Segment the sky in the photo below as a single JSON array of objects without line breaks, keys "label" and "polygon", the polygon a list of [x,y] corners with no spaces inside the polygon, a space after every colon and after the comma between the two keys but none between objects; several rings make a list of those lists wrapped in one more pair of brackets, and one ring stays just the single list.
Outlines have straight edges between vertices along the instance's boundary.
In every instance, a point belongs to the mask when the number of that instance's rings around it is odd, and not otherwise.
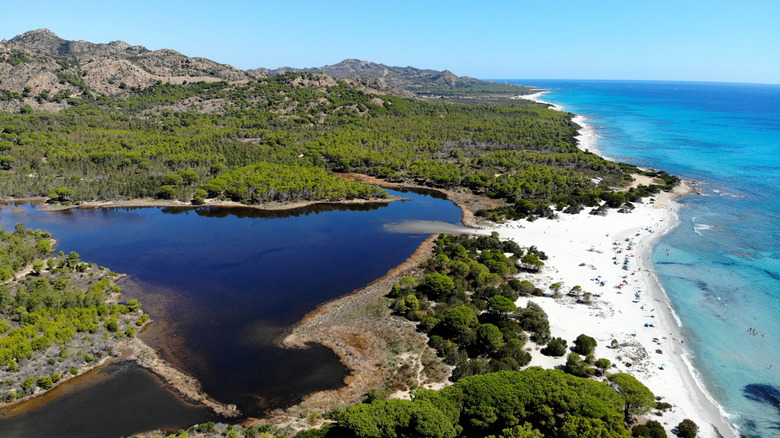
[{"label": "sky", "polygon": [[344,59],[354,58],[392,65],[451,71],[457,75],[489,79],[602,79],[780,83],[780,0],[676,0],[630,1],[583,0],[575,1],[553,0],[443,1],[433,0],[353,1],[329,0],[183,1],[137,0],[133,1],[89,0],[72,1],[0,0],[0,38],[9,39],[28,30],[47,28],[66,40],[84,40],[96,43],[119,40],[153,49],[169,48],[190,56],[200,56],[240,68],[315,67],[334,64]]}]

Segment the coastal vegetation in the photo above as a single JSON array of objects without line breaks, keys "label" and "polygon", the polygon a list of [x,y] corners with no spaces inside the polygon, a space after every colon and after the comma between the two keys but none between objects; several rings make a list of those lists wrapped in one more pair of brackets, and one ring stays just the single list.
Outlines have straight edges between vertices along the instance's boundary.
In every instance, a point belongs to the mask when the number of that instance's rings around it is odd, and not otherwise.
[{"label": "coastal vegetation", "polygon": [[455,104],[433,103],[390,95],[353,83],[314,73],[289,73],[245,83],[203,82],[176,84],[161,82],[114,97],[85,93],[70,97],[43,95],[38,97],[64,106],[59,112],[24,111],[0,114],[0,196],[9,197],[45,196],[55,203],[70,205],[84,201],[156,197],[200,204],[211,198],[236,200],[251,203],[384,197],[383,190],[342,181],[333,174],[343,172],[362,173],[388,180],[465,191],[502,200],[506,206],[479,214],[491,219],[549,216],[556,211],[572,211],[605,203],[615,208],[667,186],[642,186],[625,191],[614,190],[631,182],[630,173],[639,171],[633,166],[611,162],[576,147],[577,126],[571,120],[571,115],[536,105]]},{"label": "coastal vegetation", "polygon": [[145,324],[147,315],[141,313],[139,304],[135,299],[123,304],[116,303],[121,289],[114,283],[118,276],[106,268],[82,261],[77,253],[53,253],[53,237],[44,231],[28,229],[18,223],[13,232],[8,233],[0,229],[0,345],[0,402],[9,402],[50,389],[60,381],[78,374],[113,353],[117,339],[135,336],[136,328]]},{"label": "coastal vegetation", "polygon": [[[563,338],[551,336],[549,321],[543,308],[530,301],[525,308],[519,308],[514,304],[519,296],[541,296],[544,292],[529,281],[515,278],[519,268],[535,273],[539,267],[529,261],[529,255],[537,264],[548,257],[534,245],[524,249],[512,241],[502,241],[496,235],[475,237],[463,235],[457,236],[441,234],[437,240],[433,256],[424,263],[424,277],[406,277],[393,285],[390,296],[393,300],[392,307],[396,313],[418,323],[417,328],[428,335],[430,344],[443,358],[446,363],[453,366],[452,380],[456,381],[465,377],[505,370],[520,370],[532,360],[526,343],[530,340],[542,347],[540,353],[547,356],[561,357],[569,352],[568,342]],[[573,350],[567,357],[565,372],[580,377],[588,377],[596,374],[598,368],[602,376],[611,365],[608,359],[596,359],[593,355],[597,343],[594,338],[581,333],[574,342]]]},{"label": "coastal vegetation", "polygon": [[440,391],[419,390],[412,400],[389,400],[355,406],[335,415],[338,424],[319,436],[382,437],[409,436],[440,437],[474,436],[513,437],[517,436],[530,437],[626,437],[630,435],[623,422],[622,408],[627,403],[625,394],[614,390],[604,383],[572,376],[557,370],[545,370],[535,367],[520,371],[506,371],[465,378]]},{"label": "coastal vegetation", "polygon": [[424,263],[426,269],[423,278],[406,277],[394,285],[390,294],[394,311],[418,323],[418,328],[429,336],[431,346],[454,368],[452,377],[455,381],[468,376],[503,370],[518,370],[530,362],[531,357],[524,347],[529,338],[540,345],[550,342],[550,328],[547,316],[539,306],[531,303],[525,308],[518,309],[514,303],[520,295],[543,294],[532,283],[511,278],[519,271],[517,266],[526,255],[532,254],[537,258],[546,258],[543,252],[533,247],[524,249],[512,241],[501,241],[496,235],[476,237],[440,235],[436,243],[433,257]]},{"label": "coastal vegetation", "polygon": [[244,167],[222,174],[203,186],[210,197],[225,196],[236,201],[243,201],[253,204],[271,202],[288,202],[300,200],[332,200],[362,198],[382,198],[388,195],[384,190],[334,176],[323,169],[315,167],[305,167],[266,163],[260,163]]},{"label": "coastal vegetation", "polygon": [[[558,370],[549,370],[533,367],[520,371],[505,371],[464,378],[441,390],[416,390],[411,400],[396,399],[372,401],[345,408],[334,409],[325,415],[330,421],[318,429],[310,429],[297,433],[296,438],[393,438],[406,436],[439,438],[472,437],[520,437],[531,438],[554,437],[665,437],[665,431],[658,422],[652,421],[629,430],[624,423],[623,408],[634,400],[628,391],[615,390],[606,383],[570,375]],[[267,425],[240,427],[221,424],[205,423],[169,436],[169,438],[227,436],[289,436],[283,431]]]}]

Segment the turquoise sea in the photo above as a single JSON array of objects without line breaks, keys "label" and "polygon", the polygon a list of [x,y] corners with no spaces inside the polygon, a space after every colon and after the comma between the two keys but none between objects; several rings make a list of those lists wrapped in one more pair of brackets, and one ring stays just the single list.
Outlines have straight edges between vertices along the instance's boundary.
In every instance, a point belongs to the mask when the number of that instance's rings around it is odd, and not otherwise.
[{"label": "turquoise sea", "polygon": [[684,197],[679,226],[663,238],[653,253],[659,279],[682,323],[693,365],[700,380],[742,435],[749,437],[780,437],[780,85],[681,82],[516,80],[512,82],[550,90],[541,99],[564,106],[565,110],[585,116],[598,137],[597,144],[603,154],[616,160],[665,170],[684,179],[697,181],[701,194]]}]

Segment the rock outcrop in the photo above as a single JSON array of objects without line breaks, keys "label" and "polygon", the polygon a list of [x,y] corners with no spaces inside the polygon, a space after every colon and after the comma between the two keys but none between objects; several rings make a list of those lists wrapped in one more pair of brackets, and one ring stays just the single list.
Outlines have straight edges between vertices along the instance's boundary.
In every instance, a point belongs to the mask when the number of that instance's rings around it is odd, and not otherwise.
[{"label": "rock outcrop", "polygon": [[245,71],[204,58],[187,56],[170,49],[150,50],[142,46],[119,41],[104,43],[64,40],[48,29],[37,29],[0,42],[0,111],[18,111],[28,104],[35,110],[55,112],[68,106],[68,98],[89,95],[105,95],[115,97],[125,97],[158,83],[213,82],[224,81],[235,84],[290,72],[302,72],[317,73],[338,80],[347,80],[366,92],[398,95],[409,98],[434,96],[445,90],[445,95],[453,90],[486,83],[470,77],[460,77],[447,70],[441,71],[393,66],[350,58],[334,65],[302,69],[287,67],[275,69],[258,68]]},{"label": "rock outcrop", "polygon": [[313,72],[326,74],[337,79],[345,79],[358,80],[364,84],[384,90],[396,90],[407,93],[416,91],[433,86],[453,87],[476,84],[483,81],[468,77],[460,77],[447,70],[441,71],[408,67],[388,66],[384,64],[354,59],[347,59],[337,64],[320,67],[300,69],[289,67],[283,67],[273,70],[263,68],[247,70],[247,74],[254,75],[273,76],[289,72]]},{"label": "rock outcrop", "polygon": [[197,57],[188,57],[171,49],[150,50],[142,46],[134,46],[122,41],[96,44],[84,41],[70,41],[62,39],[48,29],[30,31],[6,41],[0,42],[0,94],[5,90],[5,98],[0,99],[0,110],[13,110],[26,104],[36,109],[55,111],[67,105],[65,101],[69,96],[79,96],[86,93],[120,96],[143,89],[160,81],[173,83],[226,81],[233,83],[247,82],[253,77],[232,66]]}]

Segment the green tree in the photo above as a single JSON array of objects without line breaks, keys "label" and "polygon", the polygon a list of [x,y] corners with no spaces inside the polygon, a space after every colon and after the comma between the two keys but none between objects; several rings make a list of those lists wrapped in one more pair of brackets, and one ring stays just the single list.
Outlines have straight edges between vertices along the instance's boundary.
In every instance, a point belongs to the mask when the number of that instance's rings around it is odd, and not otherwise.
[{"label": "green tree", "polygon": [[683,419],[677,426],[677,436],[681,438],[696,438],[698,434],[699,427],[695,422],[689,419]]},{"label": "green tree", "polygon": [[338,416],[339,427],[348,430],[355,438],[395,438],[399,436],[432,437],[453,438],[458,434],[453,425],[443,413],[427,400],[418,400],[412,401],[395,399],[384,401],[377,401],[370,404],[363,404],[348,408],[344,413]]},{"label": "green tree", "polygon": [[184,178],[180,175],[175,173],[171,173],[166,175],[162,177],[162,181],[163,185],[176,186],[181,184]]},{"label": "green tree", "polygon": [[520,260],[522,264],[525,269],[533,271],[537,271],[543,267],[544,263],[535,255],[530,253],[523,256]]},{"label": "green tree", "polygon": [[573,352],[568,355],[566,363],[566,372],[573,375],[580,377],[586,377],[590,375],[592,370],[585,362],[580,355],[575,352]]},{"label": "green tree", "polygon": [[59,187],[51,191],[48,195],[49,198],[52,198],[53,201],[59,202],[70,201],[74,193],[75,192],[71,189],[63,187]]},{"label": "green tree", "polygon": [[420,307],[420,303],[418,298],[413,294],[409,294],[404,298],[403,305],[403,310],[406,312],[413,311],[411,312],[417,311]]},{"label": "green tree", "polygon": [[615,391],[619,393],[621,397],[625,402],[624,411],[625,418],[628,420],[631,416],[644,414],[650,411],[654,405],[655,397],[653,393],[643,384],[634,377],[625,373],[620,373],[609,376],[607,380]]},{"label": "green tree", "polygon": [[477,329],[477,342],[481,350],[487,353],[493,353],[504,345],[503,335],[499,329],[499,328],[492,324],[482,324]]},{"label": "green tree", "polygon": [[529,301],[525,308],[518,311],[518,322],[523,329],[533,333],[531,339],[540,344],[544,344],[548,342],[550,334],[550,330],[549,321],[547,315],[541,307],[537,304]]},{"label": "green tree", "polygon": [[36,246],[37,250],[42,254],[48,254],[52,252],[53,251],[51,245],[50,239],[40,238]]},{"label": "green tree", "polygon": [[442,322],[445,329],[455,336],[461,336],[478,325],[478,319],[474,310],[468,306],[458,306],[447,311]]},{"label": "green tree", "polygon": [[105,322],[105,327],[108,331],[112,332],[116,332],[118,329],[118,323],[116,319],[117,318],[112,318]]},{"label": "green tree", "polygon": [[641,425],[634,426],[631,430],[631,434],[633,437],[652,438],[667,438],[667,434],[663,426],[659,422],[651,420],[646,423]]},{"label": "green tree", "polygon": [[42,270],[44,266],[44,261],[40,260],[37,260],[33,262],[33,264],[32,269],[36,276],[37,275],[41,275]]},{"label": "green tree", "polygon": [[74,269],[81,263],[80,256],[77,252],[73,251],[71,251],[66,257],[66,265],[72,269]]},{"label": "green tree", "polygon": [[509,313],[514,312],[517,308],[513,301],[501,295],[494,295],[488,299],[488,304],[491,311],[497,314],[501,315],[505,315]]},{"label": "green tree", "polygon": [[501,359],[508,359],[510,358],[520,367],[527,365],[531,360],[531,354],[524,350],[524,345],[522,340],[515,338],[509,340],[497,351],[496,356]]},{"label": "green tree", "polygon": [[21,384],[22,389],[27,393],[31,393],[34,386],[36,382],[36,378],[34,377],[27,377]]},{"label": "green tree", "polygon": [[412,276],[406,275],[408,276],[403,276],[400,280],[398,284],[402,289],[407,290],[414,288],[417,284],[417,280]]},{"label": "green tree", "polygon": [[177,194],[176,190],[170,185],[163,185],[158,188],[156,195],[158,199],[172,199],[176,198]]},{"label": "green tree", "polygon": [[426,275],[422,283],[422,285],[427,295],[432,298],[436,298],[450,293],[454,288],[454,284],[453,280],[444,274],[436,273],[432,273]]},{"label": "green tree", "polygon": [[16,162],[16,158],[13,157],[8,155],[0,155],[0,168],[4,170],[10,170],[15,162]]},{"label": "green tree", "polygon": [[595,366],[600,369],[603,374],[611,365],[611,361],[605,358],[601,358],[597,360],[596,359]]},{"label": "green tree", "polygon": [[47,377],[42,377],[38,378],[36,382],[37,386],[38,386],[45,390],[50,389],[53,387],[53,383],[51,377],[45,376]]},{"label": "green tree", "polygon": [[184,170],[179,173],[179,174],[184,183],[188,185],[192,185],[193,184],[199,180],[199,175],[196,171],[192,170]]},{"label": "green tree", "polygon": [[[498,437],[499,438],[544,438],[543,434],[537,430],[529,423],[525,423],[521,426],[519,425],[512,428],[504,429]],[[487,437],[490,438],[496,438],[494,434]]]},{"label": "green tree", "polygon": [[567,341],[559,337],[556,337],[551,339],[545,347],[540,351],[543,355],[559,357],[565,355],[568,349]]},{"label": "green tree", "polygon": [[227,167],[224,163],[220,162],[217,162],[212,164],[209,170],[209,174],[214,176],[218,175],[224,171]]},{"label": "green tree", "polygon": [[126,306],[129,312],[134,312],[139,309],[140,309],[140,304],[138,300],[136,299],[131,299],[127,301]]},{"label": "green tree", "polygon": [[580,334],[576,339],[574,345],[574,351],[579,354],[585,356],[593,353],[597,344],[596,340],[593,338],[584,334]]}]

